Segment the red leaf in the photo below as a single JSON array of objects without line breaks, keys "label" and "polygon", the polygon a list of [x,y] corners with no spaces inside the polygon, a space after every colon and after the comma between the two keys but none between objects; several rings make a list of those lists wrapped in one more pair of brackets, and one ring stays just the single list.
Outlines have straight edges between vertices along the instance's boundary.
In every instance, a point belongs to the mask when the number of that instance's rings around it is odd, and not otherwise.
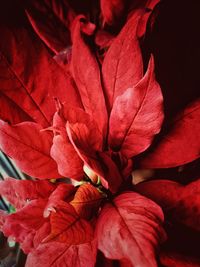
[{"label": "red leaf", "polygon": [[65,202],[61,201],[56,205],[56,212],[52,212],[51,215],[50,219],[51,229],[51,233],[42,241],[44,242],[55,241],[62,242],[69,245],[76,245],[89,242],[93,239],[93,231],[92,227],[89,222],[86,221],[78,216],[74,208],[69,204]]},{"label": "red leaf", "polygon": [[109,143],[111,147],[114,151],[119,151],[128,158],[130,158],[138,154],[147,149],[149,145],[150,145],[155,134],[157,134],[160,130],[163,119],[162,104],[163,100],[162,95],[159,84],[156,82],[154,74],[154,62],[152,56],[149,63],[148,69],[145,75],[141,81],[135,86],[126,90],[122,95],[117,97],[112,109],[110,118],[110,122]]},{"label": "red leaf", "polygon": [[65,202],[70,202],[73,198],[76,191],[76,189],[72,184],[60,183],[52,193],[49,197],[48,202],[46,206],[43,214],[45,218],[49,216],[51,212],[51,211],[56,212],[57,203],[58,205],[60,201],[60,200],[67,201]]},{"label": "red leaf", "polygon": [[100,204],[104,198],[102,194],[93,186],[89,184],[82,184],[78,189],[75,195],[73,200],[70,203],[75,209],[78,215],[83,218],[89,220],[96,215],[97,212],[100,206]]},{"label": "red leaf", "polygon": [[181,254],[180,254],[172,252],[162,252],[160,255],[160,261],[164,267],[173,267],[171,266],[178,267],[199,267],[200,265],[200,260],[196,258],[185,256],[187,255]]},{"label": "red leaf", "polygon": [[126,1],[120,0],[101,0],[100,2],[101,6],[101,10],[103,18],[103,24],[107,23],[108,25],[112,25],[118,22],[120,18],[124,15],[125,5],[126,5]]},{"label": "red leaf", "polygon": [[156,266],[155,250],[158,245],[165,237],[161,224],[163,220],[163,213],[159,206],[150,200],[143,197],[136,193],[128,192],[120,195],[113,200],[113,203],[106,204],[102,210],[97,223],[97,229],[98,247],[104,254],[107,258],[114,259],[126,259],[130,261],[133,266],[149,266]]},{"label": "red leaf", "polygon": [[[38,230],[42,227],[45,222],[45,220],[43,217],[43,210],[45,206],[46,202],[46,200],[34,200],[29,203],[23,208],[21,209],[17,212],[9,215],[5,217],[5,222],[3,225],[2,230],[5,235],[5,236],[9,236],[21,244],[21,246],[25,253],[27,253],[31,251],[34,247],[33,241],[37,231]],[[49,233],[44,231],[43,234],[43,239]]]},{"label": "red leaf", "polygon": [[[81,29],[85,24],[79,20],[84,18],[83,16],[79,16],[76,20],[74,26],[73,36],[72,59],[72,71],[74,79],[78,87],[82,100],[85,111],[95,120],[102,135],[105,136],[106,134],[107,114],[104,96],[101,84],[101,80],[99,67],[96,59],[90,49],[86,44],[81,33]],[[81,52],[81,58],[80,55],[80,50]]]},{"label": "red leaf", "polygon": [[62,176],[71,178],[77,180],[82,180],[83,176],[83,163],[82,161],[76,152],[74,148],[67,137],[65,140],[61,135],[55,135],[53,139],[53,144],[51,148],[51,156],[56,162],[58,166],[58,170],[59,172]]},{"label": "red leaf", "polygon": [[66,129],[66,125],[67,121],[74,123],[80,122],[83,123],[87,123],[90,130],[86,128],[87,132],[90,136],[90,141],[88,146],[87,141],[84,136],[84,131],[82,128],[83,133],[80,132],[80,134],[83,134],[83,138],[82,142],[86,148],[85,149],[87,152],[91,151],[91,148],[101,149],[102,145],[102,137],[95,125],[93,120],[91,120],[90,116],[81,109],[69,107],[68,105],[61,105],[58,111],[54,117],[54,127],[60,134],[55,135],[53,141],[53,145],[51,149],[51,156],[54,158],[58,165],[59,172],[63,175],[80,181],[83,177],[83,162],[78,155],[69,139],[67,135]]},{"label": "red leaf", "polygon": [[60,266],[71,267],[94,267],[96,259],[96,242],[88,243],[77,245],[70,246],[64,243],[54,242],[46,244],[41,244],[38,249],[29,254],[26,263],[26,267],[30,266],[45,267],[56,267]]},{"label": "red leaf", "polygon": [[99,143],[99,140],[102,136],[98,137],[99,133],[94,127],[93,125],[88,125],[81,123],[77,123],[75,124],[68,124],[67,129],[68,135],[70,140],[77,152],[81,158],[85,163],[87,165],[96,173],[101,176],[101,180],[104,186],[107,188],[109,187],[112,192],[116,192],[119,188],[122,182],[122,178],[117,167],[110,157],[110,156],[105,153],[100,150],[102,150]]},{"label": "red leaf", "polygon": [[130,18],[120,33],[115,39],[109,49],[104,59],[102,67],[103,82],[104,84],[106,97],[108,102],[108,107],[110,111],[117,96],[122,95],[126,89],[132,87],[142,78],[143,74],[143,64],[142,57],[138,40],[136,32],[137,28],[138,22],[142,14],[139,10]]},{"label": "red leaf", "polygon": [[40,198],[48,198],[51,193],[52,193],[56,186],[48,181],[39,181],[23,180],[19,180],[12,178],[8,178],[0,182],[0,195],[3,195],[8,201],[11,204],[16,208],[21,208],[26,205],[28,201]]},{"label": "red leaf", "polygon": [[173,167],[185,164],[199,158],[200,154],[200,141],[199,134],[200,124],[199,120],[200,114],[200,100],[197,100],[180,113],[174,121],[168,128],[168,132],[162,136],[162,138],[155,148],[144,157],[141,162],[142,167],[147,168],[166,168]]},{"label": "red leaf", "polygon": [[22,123],[12,126],[0,120],[0,146],[3,151],[8,155],[13,158],[20,169],[29,175],[37,178],[44,179],[59,178],[60,176],[58,173],[56,164],[54,160],[50,156],[50,150],[52,143],[52,135],[46,132],[41,132],[41,128],[38,124],[30,122],[26,122]]},{"label": "red leaf", "polygon": [[150,181],[138,184],[134,188],[140,193],[151,199],[160,205],[170,217],[173,220],[177,222],[182,223],[199,231],[200,229],[200,210],[199,206],[200,200],[200,179],[185,186],[172,181],[164,180],[153,180],[155,181]]},{"label": "red leaf", "polygon": [[32,118],[19,106],[13,101],[4,94],[3,91],[0,91],[0,107],[1,105],[0,114],[0,119],[1,119],[8,122],[12,124],[16,124],[21,122],[24,121],[32,121]]},{"label": "red leaf", "polygon": [[[67,100],[72,106],[80,103],[80,99],[74,87],[70,83],[70,79],[50,56],[40,41],[35,38],[35,35],[33,35],[21,27],[20,28],[8,28],[1,26],[0,31],[1,36],[4,36],[0,44],[0,52],[1,56],[0,61],[0,67],[1,77],[0,82],[1,94],[11,100],[4,103],[4,105],[9,105],[13,102],[23,110],[27,115],[20,116],[20,120],[26,120],[28,116],[35,121],[46,127],[50,125],[55,111],[55,107],[54,98],[57,97],[63,102]],[[9,116],[9,120],[13,122],[12,116]],[[9,106],[6,111],[9,111]]]},{"label": "red leaf", "polygon": [[75,14],[66,1],[54,1],[50,0],[41,1],[35,0],[33,1],[22,1],[28,18],[33,28],[38,35],[51,50],[56,54],[60,51],[69,46],[71,42],[70,37],[70,27],[73,20],[75,16]]}]

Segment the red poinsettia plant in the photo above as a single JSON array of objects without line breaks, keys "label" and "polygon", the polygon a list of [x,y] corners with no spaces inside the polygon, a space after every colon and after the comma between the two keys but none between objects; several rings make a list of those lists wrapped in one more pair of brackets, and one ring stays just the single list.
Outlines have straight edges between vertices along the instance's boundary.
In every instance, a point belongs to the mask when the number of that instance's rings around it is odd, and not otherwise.
[{"label": "red poinsettia plant", "polygon": [[106,266],[137,267],[155,267],[161,263],[165,266],[199,266],[197,260],[191,260],[191,265],[186,265],[188,261],[174,251],[166,252],[162,247],[170,238],[166,226],[169,221],[199,231],[200,220],[199,213],[199,179],[187,185],[166,179],[152,179],[138,184],[138,174],[141,181],[146,180],[147,176],[153,177],[153,169],[178,167],[193,161],[199,157],[200,145],[199,130],[200,101],[196,100],[179,113],[168,126],[167,131],[163,130],[164,111],[163,104],[165,100],[155,74],[154,54],[149,53],[146,65],[142,51],[142,45],[147,29],[151,30],[155,22],[159,1],[129,1],[114,0],[96,2],[90,5],[69,1],[28,1],[19,1],[20,11],[28,17],[20,19],[20,28],[4,22],[0,26],[0,31],[5,41],[0,42],[0,61],[1,77],[0,99],[1,103],[0,118],[0,146],[2,151],[14,159],[21,170],[32,177],[32,180],[17,180],[10,177],[0,183],[0,193],[17,209],[13,214],[0,213],[0,227],[4,234],[19,242],[27,256],[26,267],[55,267],[59,266],[80,267]]}]

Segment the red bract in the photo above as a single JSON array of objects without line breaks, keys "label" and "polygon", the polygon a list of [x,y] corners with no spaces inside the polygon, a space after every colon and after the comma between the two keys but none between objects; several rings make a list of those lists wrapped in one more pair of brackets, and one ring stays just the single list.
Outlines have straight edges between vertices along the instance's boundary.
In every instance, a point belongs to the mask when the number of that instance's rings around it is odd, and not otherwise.
[{"label": "red bract", "polygon": [[102,251],[107,258],[118,259],[126,259],[132,263],[132,266],[156,266],[155,255],[155,248],[159,242],[163,241],[164,235],[162,228],[160,224],[163,220],[163,217],[161,209],[151,201],[133,192],[128,192],[122,194],[114,199],[112,203],[106,204],[101,213],[97,225],[98,248]]},{"label": "red bract", "polygon": [[147,168],[166,168],[173,167],[185,164],[199,158],[200,152],[199,124],[200,110],[200,100],[196,100],[196,101],[192,103],[184,110],[174,119],[173,124],[169,125],[161,140],[156,145],[154,149],[146,156],[142,159],[141,163],[142,167]]},{"label": "red bract", "polygon": [[14,158],[17,164],[23,171],[32,176],[42,179],[52,178],[56,178],[60,177],[57,170],[57,166],[54,160],[50,156],[50,150],[52,143],[52,138],[51,133],[45,132],[41,132],[41,126],[35,123],[30,122],[26,122],[22,123],[12,126],[5,122],[0,121],[0,146],[2,150],[10,156]]},{"label": "red bract", "polygon": [[122,95],[125,90],[132,87],[140,81],[143,75],[143,67],[142,56],[140,50],[139,41],[136,34],[138,22],[140,19],[143,12],[138,10],[127,22],[122,30],[113,42],[109,49],[103,62],[102,68],[102,72],[104,88],[107,104],[109,111],[110,111],[117,96]]},{"label": "red bract", "polygon": [[[12,105],[7,107],[6,112],[13,111],[5,116],[5,110],[1,110],[0,115],[2,119],[6,118],[9,122],[14,123],[24,121],[29,117],[34,121],[45,127],[50,126],[52,122],[53,115],[56,111],[54,98],[59,97],[60,101],[67,101],[78,106],[80,101],[78,94],[70,85],[70,78],[61,71],[56,62],[51,57],[41,42],[37,40],[33,34],[29,34],[26,29],[15,29],[15,33],[14,36],[10,28],[1,25],[0,30],[1,35],[4,36],[4,41],[1,42],[0,47],[1,61],[0,59],[1,79],[1,94],[7,101],[3,104]],[[21,110],[17,118],[12,116],[14,111]],[[13,102],[15,103],[14,105],[10,104]],[[66,92],[63,91],[65,87]]]},{"label": "red bract", "polygon": [[172,181],[162,180],[152,181],[146,182],[136,185],[136,190],[157,203],[163,208],[166,213],[170,218],[172,220],[176,222],[184,224],[199,231],[200,229],[200,210],[199,206],[200,200],[200,193],[199,195],[200,187],[200,179],[191,183],[185,186],[178,183]]},{"label": "red bract", "polygon": [[[0,33],[5,37],[0,44],[1,60],[0,101],[5,109],[0,111],[0,147],[6,154],[14,159],[22,171],[40,180],[28,181],[17,181],[11,178],[0,183],[0,194],[16,207],[16,212],[12,214],[0,213],[0,226],[5,235],[14,238],[28,255],[26,267],[52,267],[63,266],[74,267],[115,266],[116,261],[119,267],[157,267],[159,245],[166,240],[166,235],[162,225],[164,220],[162,207],[168,222],[174,224],[178,223],[194,230],[199,230],[199,180],[184,186],[174,182],[158,180],[150,181],[131,187],[129,183],[131,174],[134,168],[138,168],[138,163],[145,167],[169,167],[187,163],[199,157],[198,125],[199,109],[199,101],[195,102],[181,114],[164,137],[165,129],[162,129],[160,143],[155,143],[152,148],[135,161],[135,157],[151,146],[155,136],[160,132],[163,119],[163,97],[154,73],[154,57],[149,53],[142,55],[141,43],[150,14],[142,9],[134,9],[128,14],[126,10],[142,5],[151,10],[157,4],[157,0],[137,2],[132,7],[125,1],[100,1],[104,27],[99,44],[100,48],[105,50],[102,57],[95,41],[95,34],[102,33],[102,22],[98,21],[100,12],[94,12],[95,2],[87,12],[74,18],[75,11],[70,6],[77,6],[71,1],[29,1],[21,1],[31,24],[39,38],[29,29],[27,22],[21,27],[14,27],[4,22],[0,27]],[[172,258],[162,246],[160,260],[164,265],[185,263],[183,259]],[[58,180],[53,184],[46,180],[65,177],[79,181],[77,186]],[[128,19],[118,35],[122,20],[117,23],[115,19],[124,18]],[[58,27],[58,31],[54,32],[53,27]],[[49,15],[45,20],[41,15]],[[102,263],[96,262],[96,255],[98,262],[102,257]],[[184,153],[186,147],[189,153]],[[92,22],[87,21],[90,16]],[[40,39],[47,45],[43,45]]]}]

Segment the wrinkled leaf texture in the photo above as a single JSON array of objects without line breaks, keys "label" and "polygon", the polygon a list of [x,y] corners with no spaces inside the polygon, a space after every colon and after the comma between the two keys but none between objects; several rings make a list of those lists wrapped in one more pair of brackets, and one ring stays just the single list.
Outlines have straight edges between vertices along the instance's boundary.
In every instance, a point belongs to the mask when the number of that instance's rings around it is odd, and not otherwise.
[{"label": "wrinkled leaf texture", "polygon": [[133,14],[111,45],[104,59],[102,67],[102,71],[103,81],[105,93],[107,104],[109,111],[111,110],[114,102],[117,96],[122,95],[126,89],[130,88],[140,81],[143,75],[143,62],[138,39],[136,34],[138,22],[140,18],[143,13],[142,11],[138,11]]},{"label": "wrinkled leaf texture", "polygon": [[36,250],[32,252],[28,255],[25,267],[30,267],[34,266],[41,267],[59,267],[63,266],[68,267],[94,267],[96,259],[96,241],[92,241],[94,242],[77,245],[69,246],[64,243],[57,242],[53,242],[45,244],[41,244]]},{"label": "wrinkled leaf texture", "polygon": [[61,177],[58,172],[56,162],[51,158],[50,154],[50,150],[52,143],[52,136],[50,132],[44,131],[41,132],[42,129],[40,125],[32,122],[25,122],[12,126],[5,122],[0,121],[0,148],[9,156],[14,159],[17,165],[24,172],[31,176],[41,179],[48,179],[57,178]]},{"label": "wrinkled leaf texture", "polygon": [[6,216],[5,221],[2,227],[2,232],[5,234],[3,235],[12,237],[15,241],[20,243],[22,248],[25,253],[29,253],[33,249],[42,241],[49,232],[49,228],[45,224],[46,220],[43,217],[43,210],[47,201],[43,199],[37,199],[32,201],[15,213]]},{"label": "wrinkled leaf texture", "polygon": [[[106,136],[107,118],[107,114],[105,101],[103,92],[101,82],[100,72],[98,63],[94,55],[90,49],[85,42],[82,34],[81,29],[86,23],[81,22],[81,20],[86,18],[82,16],[78,16],[74,22],[74,29],[72,33],[72,38],[73,42],[71,67],[73,76],[77,86],[78,86],[82,101],[84,107],[86,112],[95,120],[102,135],[102,136]],[[80,50],[81,52],[81,57],[80,54]]]},{"label": "wrinkled leaf texture", "polygon": [[52,212],[50,217],[51,231],[49,235],[42,242],[56,241],[64,243],[70,245],[77,245],[90,242],[93,238],[93,229],[89,222],[79,217],[76,212],[72,205],[69,204],[63,201],[60,201],[56,206],[56,212]]},{"label": "wrinkled leaf texture", "polygon": [[22,208],[27,202],[28,201],[33,200],[39,198],[48,198],[49,195],[54,191],[56,186],[48,181],[37,181],[23,180],[19,180],[12,178],[8,177],[4,181],[0,181],[0,195],[3,195],[9,202],[12,205],[16,208]]},{"label": "wrinkled leaf texture", "polygon": [[175,119],[172,124],[168,126],[168,131],[162,135],[162,139],[156,144],[155,148],[146,155],[141,161],[141,166],[144,168],[167,168],[174,167],[188,163],[200,157],[200,140],[199,136],[200,122],[200,100],[198,99],[183,110]]},{"label": "wrinkled leaf texture", "polygon": [[82,123],[70,124],[68,122],[67,129],[68,135],[71,142],[79,155],[84,162],[88,166],[101,177],[101,181],[104,187],[109,188],[112,192],[116,192],[121,184],[123,179],[122,178],[117,167],[110,157],[110,156],[100,150],[99,143],[98,133],[97,129],[96,129],[91,126],[85,126],[87,125]]},{"label": "wrinkled leaf texture", "polygon": [[[29,119],[39,123],[45,127],[50,126],[54,114],[56,110],[54,98],[57,97],[63,102],[67,101],[73,105],[79,105],[80,101],[79,95],[73,86],[71,86],[71,82],[67,74],[64,74],[63,71],[51,57],[39,39],[30,31],[22,27],[18,28],[7,27],[2,24],[0,28],[0,34],[5,37],[1,40],[0,47],[0,69],[1,75],[0,79],[1,87],[0,91],[1,99],[6,100],[4,104],[4,109],[1,109],[0,114],[1,118],[5,118],[12,123],[16,123]],[[20,115],[11,117],[15,111]],[[6,113],[11,116],[5,115]],[[8,112],[11,110],[11,114]]]},{"label": "wrinkled leaf texture", "polygon": [[159,243],[165,239],[165,235],[161,225],[162,221],[164,220],[162,211],[158,205],[150,200],[136,193],[130,192],[126,192],[116,197],[113,202],[105,205],[102,210],[98,219],[97,226],[98,249],[102,251],[107,258],[120,260],[122,259],[126,259],[132,263],[132,266],[148,267],[153,266],[157,266],[155,256],[155,251]]},{"label": "wrinkled leaf texture", "polygon": [[100,206],[102,199],[103,201],[103,197],[102,195],[95,187],[90,184],[83,184],[83,185],[79,187],[75,195],[73,200],[70,203],[75,209],[78,215],[83,218],[89,220],[96,214]]},{"label": "wrinkled leaf texture", "polygon": [[154,72],[154,66],[153,55],[150,60],[148,68],[146,73],[142,80],[136,85],[132,87],[127,89],[122,95],[117,97],[114,103],[113,108],[111,112],[110,121],[109,144],[113,150],[120,150],[122,154],[128,158],[130,158],[138,154],[147,149],[148,146],[150,145],[155,134],[157,134],[160,130],[163,119],[163,115],[162,108],[163,99],[160,87],[158,83],[156,82]]}]

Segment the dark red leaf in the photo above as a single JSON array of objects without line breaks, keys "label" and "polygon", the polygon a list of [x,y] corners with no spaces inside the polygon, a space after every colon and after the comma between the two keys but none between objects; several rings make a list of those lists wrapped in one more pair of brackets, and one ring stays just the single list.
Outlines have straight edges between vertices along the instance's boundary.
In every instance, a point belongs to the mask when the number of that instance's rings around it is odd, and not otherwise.
[{"label": "dark red leaf", "polygon": [[166,180],[152,180],[136,185],[135,188],[140,194],[142,194],[151,199],[160,205],[172,220],[186,225],[195,229],[199,231],[200,229],[200,209],[199,205],[200,201],[200,180],[195,181],[185,186],[175,182]]},{"label": "dark red leaf", "polygon": [[124,0],[101,0],[100,2],[102,15],[103,19],[103,24],[107,23],[108,25],[112,25],[118,23],[120,18],[124,15],[125,8],[126,4],[126,1]]},{"label": "dark red leaf", "polygon": [[[73,34],[72,61],[72,71],[74,79],[78,87],[82,100],[85,110],[96,122],[101,133],[104,137],[106,135],[107,117],[107,112],[102,88],[101,84],[101,80],[99,67],[96,59],[90,49],[86,44],[84,40],[81,31],[82,26],[83,27],[84,23],[79,20],[85,18],[79,16],[76,20],[74,26]],[[81,56],[79,55],[81,50]]]},{"label": "dark red leaf", "polygon": [[138,39],[137,34],[137,26],[141,16],[143,12],[138,11],[129,19],[123,29],[115,39],[109,49],[104,59],[102,67],[103,82],[104,84],[106,97],[108,102],[108,107],[110,111],[115,100],[117,96],[122,95],[128,88],[132,87],[139,82],[143,75],[143,62]]},{"label": "dark red leaf", "polygon": [[12,178],[8,178],[0,182],[0,195],[4,196],[8,201],[11,204],[16,208],[21,208],[27,204],[30,200],[32,200],[40,198],[48,198],[53,191],[55,190],[56,186],[48,181],[39,181],[23,180],[19,180]]},{"label": "dark red leaf", "polygon": [[22,123],[12,126],[5,122],[0,121],[0,147],[6,154],[14,159],[17,165],[23,171],[29,175],[38,178],[42,179],[46,179],[59,178],[60,176],[57,170],[57,166],[54,160],[50,156],[50,150],[52,143],[52,135],[45,131],[41,132],[42,128],[38,124],[30,122],[26,122]]},{"label": "dark red leaf", "polygon": [[187,255],[171,252],[161,252],[160,257],[160,261],[164,267],[173,267],[171,266],[178,267],[199,267],[200,265],[200,260],[196,258],[185,256]]},{"label": "dark red leaf", "polygon": [[55,211],[57,212],[52,212],[50,217],[51,231],[49,235],[42,242],[56,241],[64,243],[67,245],[79,245],[79,244],[91,242],[93,238],[93,229],[89,222],[79,217],[76,212],[72,205],[69,204],[63,201],[60,201],[56,206]]},{"label": "dark red leaf", "polygon": [[24,110],[8,97],[2,92],[4,91],[0,91],[0,107],[1,105],[0,114],[0,119],[1,119],[8,122],[12,124],[16,124],[21,122],[24,121],[32,121],[32,119]]},{"label": "dark red leaf", "polygon": [[[0,81],[0,90],[2,95],[11,101],[4,102],[4,105],[10,105],[12,102],[12,110],[17,106],[21,108],[27,114],[25,117],[24,113],[20,115],[20,120],[27,120],[28,115],[34,121],[38,122],[45,127],[51,125],[53,114],[56,112],[54,98],[58,97],[61,102],[68,101],[72,106],[80,104],[80,99],[74,87],[70,83],[70,77],[64,74],[63,70],[58,65],[51,57],[40,41],[35,38],[35,35],[33,35],[23,28],[6,28],[1,25],[0,30],[1,36],[4,36],[0,44],[0,70],[1,74]],[[9,121],[13,122],[12,113],[9,117]],[[10,107],[6,107],[6,111],[9,111]],[[17,105],[13,106],[13,101]]]},{"label": "dark red leaf", "polygon": [[69,46],[71,42],[70,37],[70,27],[72,22],[75,17],[75,13],[70,7],[67,1],[57,1],[47,0],[43,1],[35,0],[23,1],[21,0],[25,9],[28,18],[33,28],[38,35],[51,50],[56,54],[65,48]]},{"label": "dark red leaf", "polygon": [[83,218],[89,220],[96,215],[97,212],[100,206],[100,204],[104,198],[102,194],[93,186],[89,184],[82,184],[78,189],[75,195],[73,200],[70,203],[75,209],[78,215]]},{"label": "dark red leaf", "polygon": [[200,140],[199,136],[200,122],[199,120],[200,116],[200,100],[196,100],[195,102],[190,105],[184,110],[182,111],[168,128],[167,133],[162,135],[161,139],[154,149],[143,158],[141,162],[142,167],[147,168],[166,168],[173,167],[185,164],[199,158],[200,154]]},{"label": "dark red leaf", "polygon": [[71,267],[94,267],[96,259],[96,242],[92,241],[94,242],[70,246],[64,243],[57,242],[53,242],[45,244],[41,244],[36,250],[29,254],[27,259],[26,266],[28,267],[32,266],[43,267],[56,267],[60,266]]},{"label": "dark red leaf", "polygon": [[98,247],[104,254],[107,258],[120,260],[125,259],[129,260],[132,264],[132,266],[150,267],[156,266],[155,251],[159,243],[163,241],[165,237],[165,235],[161,225],[164,219],[162,211],[159,206],[150,200],[136,193],[128,192],[120,195],[113,200],[113,202],[105,205],[100,214],[97,224],[97,229],[96,233],[98,241]]},{"label": "dark red leaf", "polygon": [[135,86],[127,89],[122,95],[117,97],[114,103],[113,108],[111,112],[110,121],[109,144],[114,151],[120,150],[122,154],[128,158],[130,158],[140,153],[148,148],[151,143],[153,138],[160,130],[163,119],[162,105],[163,99],[160,87],[158,83],[156,82],[154,74],[154,64],[153,57],[151,57],[147,71],[145,75],[141,81]]}]

